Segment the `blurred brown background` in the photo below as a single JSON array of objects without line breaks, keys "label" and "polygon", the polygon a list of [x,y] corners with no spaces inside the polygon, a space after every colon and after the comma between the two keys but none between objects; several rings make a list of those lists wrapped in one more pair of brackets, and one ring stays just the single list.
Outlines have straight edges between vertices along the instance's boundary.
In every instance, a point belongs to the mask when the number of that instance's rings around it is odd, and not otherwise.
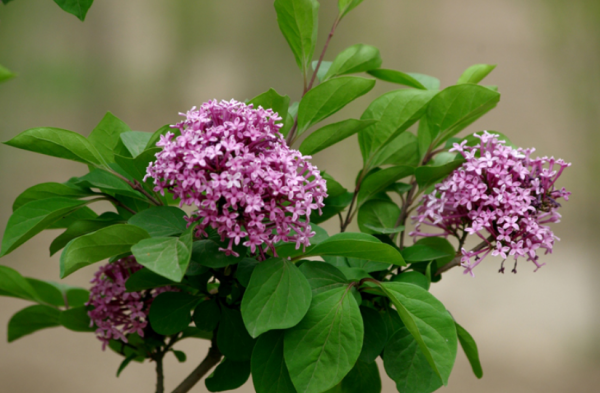
[{"label": "blurred brown background", "polygon": [[[502,0],[366,0],[341,23],[327,59],[356,42],[380,47],[385,67],[439,76],[444,87],[455,82],[465,68],[476,63],[499,64],[485,83],[499,85],[502,97],[499,107],[469,128],[498,130],[510,136],[515,145],[537,147],[539,155],[555,155],[573,163],[560,182],[574,193],[562,210],[564,220],[554,230],[561,239],[553,254],[542,259],[548,264],[534,275],[532,266],[522,264],[517,275],[497,273],[499,261],[490,258],[476,269],[476,277],[463,276],[458,269],[451,272],[432,290],[478,341],[485,374],[482,380],[475,379],[461,350],[446,392],[595,392],[600,381],[599,308],[597,245],[599,210],[593,203],[599,187],[597,181],[600,114],[600,5],[598,1]],[[136,130],[151,131],[178,120],[177,113],[212,98],[244,100],[272,87],[298,100],[302,82],[287,44],[279,33],[271,0],[96,0],[83,24],[48,0],[18,0],[0,8],[0,63],[18,73],[19,77],[0,86],[0,140],[5,140],[30,127],[53,126],[88,134],[108,109]],[[16,299],[0,298],[0,392],[153,392],[153,365],[130,364],[118,380],[114,375],[121,359],[110,351],[104,352],[92,334],[74,333],[58,328],[42,331],[7,345],[4,339],[9,316],[28,304]],[[85,172],[82,165],[0,146],[0,235],[8,219],[14,198],[27,187],[43,181],[62,181]],[[56,233],[42,234],[0,261],[28,276],[58,281],[58,256],[48,258],[48,246]],[[355,138],[316,156],[315,163],[349,186],[361,162]],[[178,345],[189,355],[186,364],[178,365],[173,357],[166,363],[167,389],[172,389],[204,357],[207,345],[199,340]],[[358,117],[371,99],[398,86],[378,82],[376,89],[332,118]],[[336,11],[336,0],[322,0],[319,51]],[[85,268],[64,280],[85,287],[96,267]],[[385,377],[384,392],[395,392],[393,383]],[[240,391],[253,392],[250,381]],[[192,391],[206,392],[203,382]],[[336,230],[334,221],[326,229]]]}]

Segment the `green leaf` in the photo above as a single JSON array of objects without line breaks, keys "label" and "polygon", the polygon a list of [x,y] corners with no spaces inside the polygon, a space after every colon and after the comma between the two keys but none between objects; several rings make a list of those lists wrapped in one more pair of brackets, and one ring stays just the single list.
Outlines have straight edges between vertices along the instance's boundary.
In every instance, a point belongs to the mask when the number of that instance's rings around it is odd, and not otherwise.
[{"label": "green leaf", "polygon": [[160,334],[167,335],[173,335],[185,329],[191,323],[191,312],[199,302],[201,298],[182,292],[165,292],[158,295],[153,301],[151,305],[148,317],[151,326],[154,331]]},{"label": "green leaf", "polygon": [[121,141],[120,136],[122,133],[130,131],[130,128],[121,120],[116,117],[108,111],[103,118],[89,135],[88,140],[96,149],[107,163],[115,162],[114,159],[115,150]]},{"label": "green leaf", "polygon": [[[378,120],[378,122],[362,131],[359,135],[359,143],[363,157],[365,163],[369,161],[378,151],[396,138],[424,115],[428,104],[438,92],[426,90],[400,89],[384,94],[373,101],[365,111],[360,119],[369,119]],[[381,163],[376,162],[371,163],[373,168]]]},{"label": "green leaf", "polygon": [[361,351],[359,357],[359,361],[367,363],[373,363],[383,350],[388,340],[388,330],[382,315],[375,309],[367,307],[360,307],[362,318],[364,325],[364,338]]},{"label": "green leaf", "polygon": [[133,353],[129,355],[121,362],[121,363],[117,371],[116,376],[119,377],[122,372],[128,366],[131,361],[135,360],[138,355],[136,354],[138,353]]},{"label": "green leaf", "polygon": [[[325,76],[329,70],[332,64],[332,62],[328,61],[322,61],[318,71],[317,74],[317,78],[319,82],[322,82],[325,78]],[[311,65],[312,65],[313,72],[315,70],[318,64],[318,60],[314,60]]]},{"label": "green leaf", "polygon": [[310,134],[301,144],[299,149],[302,154],[307,155],[312,155],[349,137],[357,133],[367,127],[375,123],[375,121],[369,120],[362,120],[349,119],[336,123],[330,124],[319,129]]},{"label": "green leaf", "polygon": [[226,307],[222,307],[221,321],[217,333],[217,343],[218,347],[225,357],[231,360],[238,361],[248,361],[250,360],[255,341],[248,333],[244,325],[240,311]]},{"label": "green leaf", "polygon": [[12,342],[24,336],[46,328],[60,326],[59,319],[60,311],[56,308],[44,305],[33,305],[21,310],[12,316],[8,324],[8,342]]},{"label": "green leaf", "polygon": [[322,392],[338,384],[351,369],[356,362],[360,353],[363,339],[363,324],[358,305],[350,292],[351,287],[347,286],[329,290],[315,295],[310,308],[303,320],[293,328],[285,331],[284,346],[284,356],[292,381],[298,392],[307,393],[315,393]]},{"label": "green leaf", "polygon": [[296,393],[284,360],[284,331],[270,331],[260,336],[257,341],[252,354],[251,361],[252,379],[256,393]]},{"label": "green leaf", "polygon": [[[287,242],[285,243],[281,242],[276,245],[276,251],[278,256],[283,257],[296,257],[304,254],[303,247],[297,249],[295,242]],[[315,245],[320,243],[330,237],[325,230],[314,223],[310,223],[311,230],[315,232],[315,236],[310,239],[311,246],[306,249],[311,249]],[[295,230],[292,230],[291,234],[295,234]]]},{"label": "green leaf", "polygon": [[[0,65],[0,83],[4,82],[15,77],[16,75],[6,68]],[[5,1],[5,5],[7,2],[9,1]]]},{"label": "green leaf", "polygon": [[432,369],[441,379],[446,385],[455,360],[457,348],[457,336],[454,321],[441,302],[424,289],[412,284],[393,282],[383,282],[381,287],[397,309],[399,315],[409,332],[413,336]]},{"label": "green leaf", "polygon": [[391,379],[395,381],[398,391],[409,393],[429,393],[435,391],[443,385],[442,380],[430,366],[426,357],[421,350],[416,340],[410,333],[407,328],[402,328],[393,335],[385,348],[384,355],[384,365],[386,372]]},{"label": "green leaf", "polygon": [[33,201],[26,204],[18,208],[10,217],[7,224],[2,241],[2,246],[0,256],[5,256],[33,237],[66,215],[76,210],[89,202],[62,197],[55,197],[48,199]]},{"label": "green leaf", "polygon": [[327,173],[323,172],[321,174],[322,178],[326,180],[327,188],[327,192],[329,197],[334,197],[338,196],[347,192],[347,189],[345,188],[331,176]]},{"label": "green leaf", "polygon": [[77,332],[94,332],[96,329],[91,322],[86,306],[79,306],[81,307],[70,308],[67,310],[61,312],[59,319],[60,324],[64,327],[70,330]]},{"label": "green leaf", "polygon": [[361,183],[357,199],[357,207],[359,208],[367,201],[386,189],[389,186],[399,180],[413,174],[415,171],[414,167],[400,165],[381,170],[368,175]]},{"label": "green leaf", "polygon": [[136,244],[140,241],[149,237],[148,233],[144,230],[136,226],[124,224],[117,224],[77,238],[69,242],[63,251],[60,258],[60,277],[63,278],[78,270],[83,267],[111,257],[129,252],[132,246]]},{"label": "green leaf", "polygon": [[438,245],[428,244],[416,244],[412,246],[404,248],[401,252],[406,262],[418,262],[429,261],[442,258],[449,257],[449,256],[454,257],[455,253],[454,249],[451,244],[444,239],[439,239],[446,242]]},{"label": "green leaf", "polygon": [[468,67],[458,80],[457,85],[470,83],[473,84],[477,84],[482,80],[490,73],[495,69],[496,65],[478,64]]},{"label": "green leaf", "polygon": [[417,285],[426,290],[429,290],[431,282],[429,278],[425,275],[417,271],[405,271],[398,275],[393,277],[392,282],[400,282],[412,284]]},{"label": "green leaf", "polygon": [[171,127],[171,125],[164,125],[152,134],[152,135],[145,148],[145,150],[151,149],[157,147],[156,144],[160,139],[161,136],[165,135],[170,132],[170,133],[175,135],[175,138],[180,135],[180,131],[177,129]]},{"label": "green leaf", "polygon": [[194,311],[193,318],[195,324],[198,329],[205,331],[211,331],[215,330],[218,325],[221,318],[221,312],[219,307],[216,301],[211,299],[204,301],[196,306]]},{"label": "green leaf", "polygon": [[281,31],[288,43],[295,57],[297,64],[302,71],[307,70],[313,55],[317,38],[318,26],[318,17],[319,3],[314,0],[275,0],[274,4],[277,15],[278,24]]},{"label": "green leaf", "polygon": [[324,78],[326,80],[335,76],[356,73],[365,72],[379,68],[381,65],[382,61],[379,50],[373,46],[362,44],[356,44],[346,49],[339,54],[336,57]]},{"label": "green leaf", "polygon": [[235,277],[243,287],[247,287],[251,278],[253,271],[259,263],[257,260],[250,258],[245,258],[238,263],[235,275]]},{"label": "green leaf", "polygon": [[351,202],[353,198],[353,193],[349,192],[344,192],[343,194],[333,197],[329,197],[324,199],[325,206],[322,210],[323,215],[313,214],[311,217],[311,222],[317,224],[325,221],[343,211]]},{"label": "green leaf", "polygon": [[186,361],[187,360],[187,356],[186,355],[183,351],[175,350],[171,349],[172,352],[180,363],[182,363]]},{"label": "green leaf", "polygon": [[56,4],[58,4],[60,8],[69,13],[74,15],[82,21],[84,21],[87,13],[93,2],[93,0],[54,0]]},{"label": "green leaf", "polygon": [[225,358],[221,362],[210,376],[206,378],[205,383],[207,389],[211,392],[218,392],[236,389],[242,386],[248,379],[250,375],[250,361],[233,361]]},{"label": "green leaf", "polygon": [[428,75],[417,73],[407,73],[409,76],[416,80],[429,90],[436,90],[436,91],[440,89],[440,80],[437,78]]},{"label": "green leaf", "polygon": [[347,262],[348,266],[362,269],[363,270],[368,273],[379,271],[387,270],[390,266],[390,264],[386,263],[375,262],[363,259],[351,258],[347,258]]},{"label": "green leaf", "polygon": [[341,393],[380,393],[382,390],[381,380],[378,367],[376,363],[366,363],[359,360],[354,366],[352,370],[344,378],[341,383]]},{"label": "green leaf", "polygon": [[451,173],[460,166],[464,163],[464,159],[460,158],[443,165],[437,166],[421,166],[415,169],[415,177],[420,188],[424,189],[431,185],[443,180]]},{"label": "green leaf", "polygon": [[89,220],[80,220],[76,221],[69,226],[66,231],[53,240],[50,246],[50,255],[54,255],[58,251],[65,247],[70,241],[78,237],[118,223],[123,223],[124,220],[117,214],[111,212],[107,212],[95,219]]},{"label": "green leaf", "polygon": [[146,200],[146,197],[139,192],[132,189],[132,187],[120,178],[113,174],[101,169],[94,169],[89,173],[79,178],[79,180],[76,184],[83,187],[93,188],[97,188],[109,194],[117,194],[139,199]]},{"label": "green leaf", "polygon": [[427,120],[429,131],[431,138],[434,142],[434,147],[438,146],[474,122],[497,105],[500,99],[500,94],[484,87],[478,85],[468,84],[449,86],[438,94],[430,103],[427,109]]},{"label": "green leaf", "polygon": [[478,349],[474,339],[463,327],[456,323],[456,327],[458,338],[463,349],[467,357],[472,368],[473,372],[478,379],[481,379],[483,375],[483,372],[479,357]]},{"label": "green leaf", "polygon": [[416,136],[410,132],[403,132],[380,149],[378,153],[373,158],[373,162],[380,163],[379,165],[400,165],[416,167],[419,162],[418,141]]},{"label": "green leaf", "polygon": [[76,221],[85,220],[89,220],[98,218],[98,215],[92,210],[89,207],[85,206],[77,209],[69,213],[64,215],[57,221],[48,226],[46,229],[66,229]]},{"label": "green leaf", "polygon": [[154,272],[175,282],[179,282],[183,279],[191,259],[194,225],[186,230],[182,236],[178,238],[172,237],[155,237],[142,240],[131,248],[131,251],[136,258],[137,262]]},{"label": "green leaf", "polygon": [[375,85],[376,80],[350,76],[344,76],[327,81],[315,87],[307,92],[301,100],[298,111],[298,136],[315,124],[335,113],[354,100],[370,91]]},{"label": "green leaf", "polygon": [[67,159],[95,166],[99,166],[103,163],[98,152],[86,138],[79,134],[74,132],[56,128],[43,127],[26,130],[5,143],[6,145],[55,157]]},{"label": "green leaf", "polygon": [[378,200],[372,200],[367,202],[359,209],[357,219],[359,227],[362,232],[370,234],[381,233],[390,233],[386,230],[395,229],[396,223],[401,212],[399,207],[393,202]]},{"label": "green leaf", "polygon": [[122,142],[125,146],[133,158],[139,156],[145,149],[153,134],[147,132],[137,131],[127,131],[120,134],[120,138]]},{"label": "green leaf", "polygon": [[176,207],[170,206],[157,206],[143,211],[133,216],[128,220],[129,224],[135,225],[146,230],[152,237],[163,237],[179,235],[185,231],[187,226],[187,221],[183,218],[187,216],[185,212]]},{"label": "green leaf", "polygon": [[79,198],[89,196],[92,194],[90,190],[86,190],[73,184],[67,183],[64,184],[60,183],[47,182],[49,183],[41,183],[33,186],[27,189],[18,196],[14,202],[12,207],[13,211],[32,201],[56,197]]},{"label": "green leaf", "polygon": [[378,79],[389,82],[407,86],[412,87],[418,89],[427,90],[427,88],[421,84],[418,80],[409,75],[409,74],[394,70],[386,69],[373,69],[367,72]]},{"label": "green leaf", "polygon": [[381,242],[376,238],[370,235],[359,233],[351,233],[347,232],[337,234],[307,250],[305,257],[313,256],[326,255],[352,257],[362,259],[366,259],[377,262],[383,262],[400,266],[406,266],[401,254],[394,248]]},{"label": "green leaf", "polygon": [[30,282],[14,269],[6,266],[0,266],[0,293],[4,296],[9,296],[32,301],[37,302],[42,300]]},{"label": "green leaf", "polygon": [[[65,299],[62,292],[56,284],[32,278],[24,278],[30,284],[38,298],[40,303],[45,303],[53,306],[60,307],[65,307]],[[2,267],[0,267],[0,272],[2,272]],[[2,288],[1,283],[0,285],[0,291]]]},{"label": "green leaf", "polygon": [[236,264],[243,260],[242,256],[236,257],[232,255],[228,256],[222,251],[219,251],[220,245],[213,241],[208,239],[196,241],[193,244],[191,260],[203,266],[214,268],[220,268]]},{"label": "green leaf", "polygon": [[340,19],[353,9],[359,5],[364,0],[338,0],[338,4],[339,14]]},{"label": "green leaf", "polygon": [[255,109],[261,106],[265,109],[271,109],[275,112],[285,121],[287,116],[290,99],[287,95],[283,96],[279,95],[275,90],[271,88],[266,92],[259,95],[250,100],[247,104],[253,104]]},{"label": "green leaf", "polygon": [[126,291],[129,292],[138,292],[144,290],[156,288],[163,286],[171,285],[176,284],[175,282],[162,276],[155,273],[149,269],[141,269],[136,272],[127,279],[125,283]]},{"label": "green leaf", "polygon": [[134,158],[125,157],[117,154],[114,157],[116,163],[132,178],[139,181],[140,183],[144,184],[147,190],[152,191],[152,180],[151,178],[144,182],[144,178],[147,173],[146,171],[150,162],[156,160],[156,153],[162,150],[159,148],[150,148],[145,150],[136,157]]},{"label": "green leaf", "polygon": [[308,310],[312,299],[311,287],[305,277],[291,261],[278,258],[273,258],[262,262],[255,268],[241,303],[241,312],[246,327],[251,336],[255,338],[265,332],[275,329],[286,329],[294,326],[300,322]]},{"label": "green leaf", "polygon": [[305,261],[300,267],[299,269],[306,278],[312,290],[313,296],[326,291],[339,288],[345,287],[348,285],[348,281],[343,273],[336,267],[330,264],[317,261]]}]

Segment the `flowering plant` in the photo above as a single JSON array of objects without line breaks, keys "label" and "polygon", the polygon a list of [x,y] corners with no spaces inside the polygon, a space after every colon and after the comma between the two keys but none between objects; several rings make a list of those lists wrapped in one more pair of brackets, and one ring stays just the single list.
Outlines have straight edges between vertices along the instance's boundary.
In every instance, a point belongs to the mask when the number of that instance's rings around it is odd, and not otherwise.
[{"label": "flowering plant", "polygon": [[[11,268],[0,266],[0,295],[22,298],[37,303],[16,313],[8,323],[8,341],[54,326],[95,334],[102,344],[122,357],[117,376],[133,361],[150,361],[156,366],[156,392],[165,392],[163,360],[169,352],[184,362],[187,356],[174,345],[185,339],[208,339],[212,345],[205,359],[173,392],[187,392],[216,365],[205,383],[209,391],[235,390],[251,376],[257,393],[381,392],[381,378],[375,359],[381,356],[386,373],[402,392],[429,393],[448,383],[460,343],[478,379],[483,374],[475,341],[428,289],[453,267],[461,265],[468,274],[488,255],[501,257],[500,271],[504,273],[504,260],[522,258],[541,268],[540,252],[551,253],[557,238],[549,224],[558,222],[560,204],[570,193],[556,183],[568,164],[559,159],[533,157],[534,150],[517,148],[501,133],[482,131],[460,138],[456,135],[497,105],[500,98],[497,87],[478,84],[495,68],[481,63],[468,68],[454,85],[441,89],[438,78],[382,68],[380,50],[365,44],[353,45],[326,62],[327,48],[339,24],[363,0],[338,0],[339,11],[318,60],[314,61],[319,4],[316,0],[274,0],[279,25],[305,81],[297,103],[271,89],[248,101],[209,101],[182,114],[185,120],[152,133],[134,131],[109,112],[88,137],[62,129],[45,127],[26,130],[5,143],[9,146],[84,163],[89,172],[61,183],[41,183],[28,188],[16,200],[2,240],[0,257],[10,253],[44,230],[64,229],[50,246],[50,254],[60,253],[61,279],[82,268],[106,260],[91,281],[91,291],[23,276]],[[312,156],[356,134],[364,163],[349,190],[311,162]],[[377,80],[403,86],[373,99],[358,120],[353,118],[315,127],[373,88]],[[340,233],[329,234],[318,224],[330,219],[339,220]],[[89,207],[97,201],[110,201],[115,211],[98,213]],[[472,248],[466,246],[472,237],[481,243]],[[347,231],[354,221],[361,232]],[[415,229],[405,234],[412,220]]]}]

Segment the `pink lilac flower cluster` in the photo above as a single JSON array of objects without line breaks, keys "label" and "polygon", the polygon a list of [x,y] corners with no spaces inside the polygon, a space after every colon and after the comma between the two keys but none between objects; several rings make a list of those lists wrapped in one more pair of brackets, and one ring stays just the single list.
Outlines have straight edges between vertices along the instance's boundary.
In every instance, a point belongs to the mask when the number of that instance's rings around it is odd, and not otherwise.
[{"label": "pink lilac flower cluster", "polygon": [[132,274],[144,267],[138,264],[133,255],[103,266],[96,272],[94,277],[91,281],[92,285],[89,301],[85,304],[94,308],[88,314],[93,324],[97,326],[96,334],[99,340],[103,342],[103,351],[111,339],[127,342],[126,335],[134,333],[144,336],[144,328],[148,325],[147,317],[152,301],[158,294],[176,289],[167,286],[140,292],[126,292],[125,283]]},{"label": "pink lilac flower cluster", "polygon": [[188,221],[197,223],[197,236],[207,236],[206,230],[209,226],[216,230],[223,241],[229,240],[227,247],[220,249],[228,255],[238,255],[233,249],[233,244],[237,245],[241,242],[260,258],[265,258],[264,252],[269,248],[275,253],[274,244],[278,242],[296,242],[296,248],[310,246],[310,238],[315,235],[309,224],[311,212],[316,210],[321,211],[326,193],[326,183],[317,168],[309,163],[310,156],[303,156],[300,152],[290,149],[279,131],[281,118],[270,109],[256,108],[234,100],[218,102],[214,99],[182,115],[187,118],[173,127],[181,131],[180,137],[168,132],[156,145],[164,149],[156,155],[157,160],[149,165],[146,177],[154,177],[155,191],[163,193],[166,189],[181,199],[181,205],[194,205],[197,209]]},{"label": "pink lilac flower cluster", "polygon": [[[416,223],[415,231],[411,232],[411,236],[455,236],[463,241],[467,234],[479,236],[483,241],[481,245],[470,251],[462,250],[461,265],[473,276],[473,269],[489,254],[503,258],[500,272],[504,272],[503,262],[512,255],[515,260],[514,274],[518,258],[523,257],[537,265],[535,271],[544,265],[538,261],[537,249],[544,249],[546,254],[552,252],[555,240],[559,240],[547,224],[559,222],[561,216],[556,210],[561,206],[556,199],[563,198],[567,201],[570,193],[563,188],[559,189],[554,185],[564,169],[572,165],[554,157],[531,158],[534,149],[515,149],[506,145],[505,141],[498,140],[498,135],[485,132],[481,135],[474,134],[480,139],[479,145],[468,147],[465,140],[459,144],[455,143],[451,151],[459,152],[467,161],[436,187],[435,191],[423,197],[423,202],[417,209],[417,214],[413,219]],[[422,224],[441,229],[442,233],[427,233],[422,230]]]}]

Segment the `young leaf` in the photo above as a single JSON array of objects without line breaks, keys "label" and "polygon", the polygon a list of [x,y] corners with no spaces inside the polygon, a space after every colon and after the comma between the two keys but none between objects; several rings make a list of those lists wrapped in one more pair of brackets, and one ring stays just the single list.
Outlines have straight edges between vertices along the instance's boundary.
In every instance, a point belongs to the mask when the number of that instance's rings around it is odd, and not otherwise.
[{"label": "young leaf", "polygon": [[160,294],[153,300],[148,317],[151,326],[154,331],[160,334],[167,335],[173,335],[185,329],[191,323],[191,312],[200,300],[200,298],[183,292],[165,292]]},{"label": "young leaf", "polygon": [[120,138],[122,142],[125,146],[133,158],[137,157],[140,154],[145,150],[145,148],[152,136],[152,134],[147,132],[137,131],[127,131],[120,134]]},{"label": "young leaf", "polygon": [[36,302],[42,300],[30,282],[14,269],[6,266],[0,266],[0,294],[4,296],[9,296],[32,301]]},{"label": "young leaf", "polygon": [[252,353],[251,362],[252,379],[256,393],[297,393],[290,378],[288,370],[284,361],[284,331],[270,331],[260,336],[257,341]]},{"label": "young leaf", "polygon": [[426,89],[431,90],[436,90],[436,91],[440,89],[440,80],[437,78],[428,75],[417,73],[407,73],[409,76],[416,80],[423,85]]},{"label": "young leaf", "polygon": [[400,165],[400,166],[391,167],[378,171],[366,176],[361,185],[360,188],[357,199],[357,205],[359,209],[364,203],[386,189],[390,185],[403,178],[413,174],[415,170],[413,167]]},{"label": "young leaf", "polygon": [[430,366],[426,357],[421,350],[416,340],[410,333],[407,328],[402,328],[393,335],[385,348],[384,355],[384,365],[386,372],[391,379],[395,381],[398,391],[410,393],[429,393],[435,391],[443,385],[442,380]]},{"label": "young leaf", "polygon": [[338,0],[339,17],[342,18],[349,12],[360,4],[364,0]]},{"label": "young leaf", "polygon": [[119,377],[122,372],[128,366],[130,362],[134,360],[138,357],[137,353],[133,353],[129,355],[121,362],[121,363],[117,371],[116,376]]},{"label": "young leaf", "polygon": [[70,308],[64,311],[62,311],[59,317],[59,321],[62,326],[70,330],[77,332],[93,332],[97,329],[91,323],[87,308],[83,306],[78,307]]},{"label": "young leaf", "polygon": [[359,307],[364,325],[364,338],[361,351],[359,357],[359,362],[369,363],[373,363],[383,350],[388,340],[388,330],[382,315],[375,309],[367,307]]},{"label": "young leaf", "polygon": [[10,217],[7,224],[2,241],[0,256],[6,255],[14,250],[31,238],[62,218],[72,212],[80,208],[90,202],[61,197],[56,197],[48,199],[33,201],[26,204],[17,209]]},{"label": "young leaf", "polygon": [[401,252],[406,262],[417,262],[430,261],[436,259],[444,258],[449,256],[454,257],[455,253],[454,249],[451,244],[444,239],[439,239],[447,242],[438,245],[428,244],[416,244],[412,246],[404,248]]},{"label": "young leaf", "polygon": [[218,347],[225,357],[231,360],[238,361],[246,361],[250,360],[255,341],[248,333],[244,325],[240,311],[223,306],[222,309],[221,319],[217,333],[217,343]]},{"label": "young leaf", "polygon": [[163,126],[153,133],[144,150],[152,149],[157,147],[156,144],[160,139],[161,136],[165,136],[168,133],[174,134],[175,136],[176,137],[180,135],[180,131],[177,129],[172,128],[170,125],[165,125]]},{"label": "young leaf", "polygon": [[265,109],[271,109],[275,112],[285,121],[287,116],[290,99],[287,95],[283,96],[279,95],[274,89],[269,89],[268,91],[257,96],[250,100],[247,104],[253,104],[255,109],[261,106]]},{"label": "young leaf", "polygon": [[53,240],[50,246],[50,255],[53,255],[64,247],[72,240],[80,236],[96,231],[105,227],[120,223],[124,221],[119,215],[111,212],[106,212],[97,218],[90,220],[80,220],[76,221],[69,226],[66,231]]},{"label": "young leaf", "polygon": [[99,153],[86,138],[79,134],[71,131],[55,128],[43,127],[45,128],[35,128],[24,131],[10,140],[4,143],[10,146],[51,156],[75,161],[96,166],[102,165],[102,160]]},{"label": "young leaf", "polygon": [[185,231],[180,238],[170,237],[155,237],[143,240],[131,247],[131,251],[136,258],[137,262],[154,272],[160,275],[176,282],[180,282],[185,274],[191,259],[194,226],[192,226]]},{"label": "young leaf", "polygon": [[381,378],[380,378],[378,366],[375,362],[370,363],[366,363],[360,360],[358,360],[351,371],[344,378],[341,383],[341,393],[380,393],[382,390]]},{"label": "young leaf", "polygon": [[461,76],[458,80],[457,85],[469,83],[473,84],[477,84],[482,80],[490,73],[495,69],[496,65],[476,64],[477,65],[470,66]]},{"label": "young leaf", "polygon": [[[6,68],[0,65],[0,83],[4,82],[15,77],[16,75]],[[7,2],[8,1],[5,1],[5,5]]]},{"label": "young leaf", "polygon": [[317,38],[318,26],[318,17],[319,3],[315,0],[275,0],[274,4],[277,15],[278,24],[281,31],[288,43],[295,57],[298,66],[303,72],[308,69],[308,66],[312,59]]},{"label": "young leaf", "polygon": [[322,392],[338,384],[353,367],[360,353],[363,339],[363,324],[358,305],[350,292],[350,287],[346,286],[329,290],[315,295],[310,308],[303,320],[297,326],[285,331],[284,346],[284,356],[292,382],[299,392],[310,393],[317,393]]},{"label": "young leaf", "polygon": [[331,176],[327,173],[322,171],[321,176],[326,180],[328,197],[334,197],[338,196],[347,192],[347,189],[345,188]]},{"label": "young leaf", "polygon": [[171,349],[171,351],[180,363],[186,362],[187,358],[186,354],[182,351]]},{"label": "young leaf", "polygon": [[363,72],[380,68],[382,61],[379,50],[373,46],[362,44],[357,44],[350,47],[338,54],[324,78],[324,81],[335,76]]},{"label": "young leaf", "polygon": [[390,299],[396,308],[400,317],[408,330],[417,343],[435,374],[439,376],[446,385],[455,360],[457,348],[457,337],[453,319],[439,300],[422,288],[412,284],[393,282],[385,282],[380,285],[383,290]]},{"label": "young leaf", "polygon": [[370,91],[375,86],[375,80],[357,77],[348,76],[344,76],[327,81],[315,87],[307,92],[301,100],[298,111],[298,136],[315,124],[335,113],[354,100]]},{"label": "young leaf", "polygon": [[15,211],[20,207],[28,203],[36,200],[47,199],[55,197],[80,198],[89,196],[93,193],[90,191],[70,183],[57,183],[50,182],[46,183],[41,183],[28,188],[17,197],[13,204],[12,210]]},{"label": "young leaf", "polygon": [[386,69],[373,69],[367,72],[378,79],[389,82],[407,86],[412,87],[418,89],[427,90],[427,88],[421,84],[418,80],[414,78],[409,74],[394,70]]},{"label": "young leaf", "polygon": [[98,169],[94,169],[89,173],[79,178],[76,184],[83,187],[100,189],[100,190],[109,194],[115,194],[122,195],[143,200],[145,201],[146,197],[139,192],[132,189],[132,187],[123,180],[115,175],[104,170]]},{"label": "young leaf", "polygon": [[478,379],[481,379],[483,375],[483,371],[481,365],[479,357],[478,349],[474,339],[463,327],[456,323],[456,327],[460,343],[467,357],[472,368],[473,372]]},{"label": "young leaf", "polygon": [[136,214],[129,219],[129,224],[137,226],[146,230],[151,237],[163,237],[179,235],[185,231],[187,226],[187,221],[183,218],[187,216],[185,212],[176,207],[170,206],[156,206],[148,209]]},{"label": "young leaf", "polygon": [[216,301],[211,299],[202,302],[196,306],[194,311],[193,318],[195,324],[198,329],[205,331],[211,331],[215,330],[219,323],[221,316],[221,312],[219,307]]},{"label": "young leaf", "polygon": [[[325,77],[329,70],[332,64],[332,62],[328,61],[321,61],[321,64],[318,71],[317,72],[317,78],[319,82],[319,83],[323,81],[324,81]],[[318,64],[318,60],[314,60],[312,63],[312,67],[313,71],[315,70]]]},{"label": "young leaf", "polygon": [[60,312],[61,311],[56,308],[44,305],[33,305],[21,310],[12,316],[8,324],[8,342],[12,342],[24,336],[46,328],[60,326],[59,320]]},{"label": "young leaf", "polygon": [[103,228],[97,231],[77,238],[69,242],[63,251],[60,258],[60,277],[63,278],[78,270],[83,267],[113,256],[120,255],[129,252],[132,246],[136,244],[140,241],[149,237],[148,233],[144,230],[136,226],[124,224],[118,224]]},{"label": "young leaf", "polygon": [[169,285],[176,284],[175,282],[153,272],[149,269],[141,269],[129,277],[125,283],[126,291],[129,292],[138,292],[144,290],[156,288]]},{"label": "young leaf", "polygon": [[218,392],[237,389],[243,385],[248,379],[250,375],[250,361],[233,361],[226,358],[225,357],[210,376],[206,378],[205,383],[207,389],[211,392]]},{"label": "young leaf", "polygon": [[415,177],[420,188],[424,189],[433,184],[437,183],[445,178],[456,169],[464,163],[464,159],[460,158],[455,160],[439,166],[421,166],[415,169]]},{"label": "young leaf", "polygon": [[272,258],[260,263],[254,270],[241,304],[241,312],[246,327],[251,336],[255,338],[265,332],[276,329],[286,329],[294,326],[300,322],[309,308],[312,298],[311,288],[305,277],[291,261],[278,258]]},{"label": "young leaf", "polygon": [[372,120],[362,120],[348,119],[337,123],[330,124],[319,129],[310,134],[301,144],[299,149],[302,154],[307,155],[312,155],[349,137],[355,134],[376,122]]},{"label": "young leaf", "polygon": [[399,282],[408,283],[412,284],[417,285],[426,290],[429,290],[431,282],[427,275],[421,273],[417,271],[405,271],[400,274],[393,277],[392,282]]},{"label": "young leaf", "polygon": [[386,230],[395,229],[396,223],[401,212],[399,207],[393,202],[378,200],[372,200],[367,202],[359,208],[357,220],[360,230],[365,233],[372,234],[386,232]]},{"label": "young leaf", "polygon": [[[32,278],[24,278],[30,285],[34,290],[38,298],[40,303],[45,303],[53,306],[60,307],[65,307],[65,298],[63,294],[59,288],[56,284]],[[2,288],[2,279],[0,279],[0,291]],[[2,267],[0,267],[0,274],[2,274]]]},{"label": "young leaf", "polygon": [[[130,131],[130,128],[122,121],[109,112],[107,112],[103,118],[89,135],[88,140],[108,163],[114,163],[114,157],[116,146],[121,142],[120,134]],[[71,2],[76,0],[66,0]]]},{"label": "young leaf", "polygon": [[54,0],[56,4],[58,4],[60,8],[69,13],[75,16],[82,21],[84,21],[87,13],[93,2],[93,0]]}]

